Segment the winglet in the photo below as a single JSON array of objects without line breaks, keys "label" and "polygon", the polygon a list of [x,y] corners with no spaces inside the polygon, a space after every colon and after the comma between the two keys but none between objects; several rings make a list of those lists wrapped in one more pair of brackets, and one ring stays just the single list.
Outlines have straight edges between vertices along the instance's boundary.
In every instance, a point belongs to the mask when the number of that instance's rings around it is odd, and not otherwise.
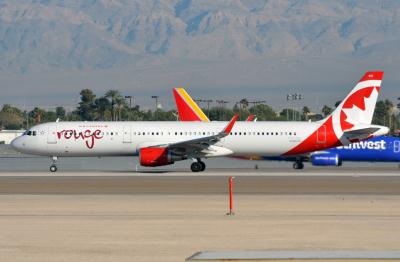
[{"label": "winglet", "polygon": [[230,121],[227,126],[226,126],[222,132],[222,134],[227,135],[229,135],[231,131],[239,116],[237,113]]},{"label": "winglet", "polygon": [[246,118],[246,122],[252,122],[254,120],[255,116],[256,115],[251,115],[253,114],[249,115],[247,119]]}]

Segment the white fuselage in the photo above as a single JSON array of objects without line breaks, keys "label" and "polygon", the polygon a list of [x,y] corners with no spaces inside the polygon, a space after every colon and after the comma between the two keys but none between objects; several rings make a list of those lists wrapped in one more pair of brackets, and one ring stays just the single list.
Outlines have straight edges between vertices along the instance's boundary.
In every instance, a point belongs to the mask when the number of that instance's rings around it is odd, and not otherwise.
[{"label": "white fuselage", "polygon": [[[43,124],[32,127],[29,131],[30,135],[25,134],[13,141],[13,147],[24,153],[47,156],[137,156],[140,148],[189,140],[214,135],[220,132],[226,126],[227,122],[212,122],[208,123],[200,122],[60,122]],[[222,147],[230,150],[232,156],[252,155],[257,156],[280,156],[297,146],[319,128],[322,123],[302,122],[237,122],[229,135],[221,139],[215,146]],[[324,149],[327,135],[323,133],[316,142],[316,149]]]}]

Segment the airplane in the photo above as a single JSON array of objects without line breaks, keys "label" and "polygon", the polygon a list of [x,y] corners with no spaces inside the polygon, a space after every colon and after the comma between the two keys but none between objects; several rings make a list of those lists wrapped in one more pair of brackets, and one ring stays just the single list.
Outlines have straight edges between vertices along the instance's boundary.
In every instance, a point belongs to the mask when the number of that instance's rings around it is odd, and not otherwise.
[{"label": "airplane", "polygon": [[192,159],[193,162],[190,167],[193,172],[200,172],[205,170],[206,166],[202,160],[213,157],[254,155],[259,156],[292,156],[330,148],[386,134],[389,128],[383,126],[371,125],[372,118],[383,76],[383,72],[367,72],[360,81],[336,109],[326,119],[316,122],[237,122],[238,115],[234,116],[229,122],[184,122],[168,121],[138,122],[56,122],[40,124],[32,127],[21,136],[13,140],[11,144],[15,150],[24,153],[51,157],[52,161],[50,172],[57,172],[57,161],[59,157],[110,156],[138,156],[141,165],[151,167],[170,165],[177,161]]},{"label": "airplane", "polygon": [[[341,166],[344,161],[371,162],[400,162],[400,137],[390,137],[382,136],[362,141],[353,143],[346,146],[341,146],[321,151],[314,152],[303,155],[291,156],[239,156],[234,158],[240,159],[251,160],[289,161],[293,163],[294,169],[303,169],[304,165],[303,162],[309,162],[315,166]],[[187,99],[191,96],[182,88],[174,88],[173,92],[176,99],[176,104],[179,116],[184,113],[183,121],[201,121],[201,119],[195,117],[194,110],[199,114],[203,113],[196,103],[191,103],[190,107],[185,107],[184,105],[189,103]],[[254,121],[254,115],[250,115],[245,121]],[[179,94],[186,94],[180,100],[179,98]]]},{"label": "airplane", "polygon": [[363,141],[353,143],[345,146],[341,146],[300,156],[286,157],[241,157],[241,159],[252,160],[263,160],[286,161],[294,161],[293,167],[296,169],[302,169],[304,166],[303,162],[310,162],[311,165],[316,166],[342,166],[343,162],[385,162],[387,163],[392,162],[396,163],[400,162],[400,137],[388,136],[380,136],[382,137],[377,137]]}]

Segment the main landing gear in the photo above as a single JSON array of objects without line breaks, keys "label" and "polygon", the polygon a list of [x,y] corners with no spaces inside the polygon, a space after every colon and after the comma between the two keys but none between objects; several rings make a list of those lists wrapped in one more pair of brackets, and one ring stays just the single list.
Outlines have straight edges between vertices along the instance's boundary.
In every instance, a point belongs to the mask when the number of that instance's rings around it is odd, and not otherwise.
[{"label": "main landing gear", "polygon": [[206,168],[206,167],[205,163],[200,160],[202,159],[197,159],[197,162],[193,162],[191,165],[191,171],[194,172],[203,172]]},{"label": "main landing gear", "polygon": [[293,163],[293,168],[297,170],[300,170],[304,168],[304,166],[303,162],[299,161],[297,161]]},{"label": "main landing gear", "polygon": [[56,166],[58,158],[57,156],[53,156],[52,159],[52,165],[50,167],[50,172],[54,173],[57,172],[58,168],[57,170],[57,164]]}]

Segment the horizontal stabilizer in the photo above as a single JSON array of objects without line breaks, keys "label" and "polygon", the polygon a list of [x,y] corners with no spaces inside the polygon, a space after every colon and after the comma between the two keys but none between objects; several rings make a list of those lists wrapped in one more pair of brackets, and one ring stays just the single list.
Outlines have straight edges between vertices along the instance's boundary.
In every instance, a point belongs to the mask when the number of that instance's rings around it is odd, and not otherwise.
[{"label": "horizontal stabilizer", "polygon": [[388,127],[382,126],[375,125],[367,127],[352,129],[344,131],[343,136],[347,138],[349,141],[362,140],[382,135],[386,135],[389,131]]}]

